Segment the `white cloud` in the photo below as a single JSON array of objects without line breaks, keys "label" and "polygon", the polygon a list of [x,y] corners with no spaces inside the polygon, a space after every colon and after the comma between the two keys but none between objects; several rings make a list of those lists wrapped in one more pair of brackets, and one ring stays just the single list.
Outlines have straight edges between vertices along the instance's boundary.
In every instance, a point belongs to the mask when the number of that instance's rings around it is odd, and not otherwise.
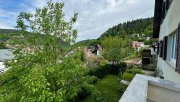
[{"label": "white cloud", "polygon": [[[77,27],[79,31],[79,35],[78,40],[88,39],[92,38],[96,38],[98,37],[109,28],[122,22],[129,20],[140,18],[152,17],[153,16],[154,8],[154,1],[136,0],[99,0],[94,3],[94,1],[92,0],[92,2],[84,5],[84,8],[80,10],[78,10],[79,12],[79,19],[77,23],[78,23],[76,27]],[[76,5],[80,5],[80,2],[76,2]]]},{"label": "white cloud", "polygon": [[13,29],[14,27],[10,24],[6,22],[0,20],[1,24],[0,22],[0,28],[7,29]]},{"label": "white cloud", "polygon": [[[109,28],[122,22],[129,20],[140,18],[150,17],[153,16],[154,8],[154,0],[52,0],[57,2],[59,2],[63,1],[65,4],[65,8],[64,8],[66,19],[70,18],[76,10],[77,13],[78,11],[78,20],[75,26],[78,30],[78,34],[79,36],[77,40],[81,40],[95,38],[99,37],[99,36]],[[35,12],[35,8],[40,8],[44,6],[48,0],[25,0],[25,1],[18,4],[13,4],[22,9],[15,12],[9,11],[4,9],[4,12],[0,6],[0,27],[13,27],[15,23],[17,14],[21,11],[25,11],[33,13]],[[7,0],[10,1],[12,0]],[[0,3],[1,5],[1,0]]]},{"label": "white cloud", "polygon": [[32,0],[32,5],[36,7],[36,8],[40,8],[46,5],[46,4],[48,0]]}]

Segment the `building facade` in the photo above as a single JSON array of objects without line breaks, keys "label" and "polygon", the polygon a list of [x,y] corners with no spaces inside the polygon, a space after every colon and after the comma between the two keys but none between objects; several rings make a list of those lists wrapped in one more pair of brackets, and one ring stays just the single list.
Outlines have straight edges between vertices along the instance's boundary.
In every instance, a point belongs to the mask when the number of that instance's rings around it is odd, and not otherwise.
[{"label": "building facade", "polygon": [[178,83],[180,83],[180,0],[156,0],[155,2],[155,6],[154,25],[153,38],[158,39],[158,55],[157,70],[158,68],[160,72],[161,70],[161,77],[165,79],[165,80],[169,80]]}]

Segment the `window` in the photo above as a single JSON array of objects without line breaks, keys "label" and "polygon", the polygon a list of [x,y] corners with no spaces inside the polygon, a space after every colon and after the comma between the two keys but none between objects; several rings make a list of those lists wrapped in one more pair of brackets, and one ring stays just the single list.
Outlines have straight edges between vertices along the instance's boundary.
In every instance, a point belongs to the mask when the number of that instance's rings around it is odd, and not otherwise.
[{"label": "window", "polygon": [[169,37],[171,37],[171,61],[175,63],[176,63],[176,44],[177,36],[176,35],[178,34],[175,34]]}]

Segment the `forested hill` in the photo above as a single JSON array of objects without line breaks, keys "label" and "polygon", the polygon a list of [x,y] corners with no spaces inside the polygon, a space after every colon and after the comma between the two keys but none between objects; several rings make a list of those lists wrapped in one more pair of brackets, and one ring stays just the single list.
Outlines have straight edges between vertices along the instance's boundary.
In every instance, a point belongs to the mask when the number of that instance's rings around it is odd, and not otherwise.
[{"label": "forested hill", "polygon": [[18,31],[20,30],[10,29],[1,29],[0,27],[0,34],[12,34],[20,32]]},{"label": "forested hill", "polygon": [[144,34],[148,36],[151,36],[153,28],[153,18],[151,17],[152,18],[147,18],[134,20],[125,22],[126,23],[121,23],[109,29],[104,33],[102,34],[100,38],[110,36],[120,36],[134,34]]}]

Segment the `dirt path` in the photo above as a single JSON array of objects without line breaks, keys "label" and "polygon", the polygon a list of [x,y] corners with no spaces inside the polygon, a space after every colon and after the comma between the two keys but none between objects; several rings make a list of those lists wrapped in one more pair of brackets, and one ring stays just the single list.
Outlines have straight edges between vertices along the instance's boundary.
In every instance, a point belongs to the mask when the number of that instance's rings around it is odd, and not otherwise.
[{"label": "dirt path", "polygon": [[125,63],[130,64],[136,64],[136,65],[140,64],[141,60],[140,58],[136,58],[132,59],[124,61]]}]

